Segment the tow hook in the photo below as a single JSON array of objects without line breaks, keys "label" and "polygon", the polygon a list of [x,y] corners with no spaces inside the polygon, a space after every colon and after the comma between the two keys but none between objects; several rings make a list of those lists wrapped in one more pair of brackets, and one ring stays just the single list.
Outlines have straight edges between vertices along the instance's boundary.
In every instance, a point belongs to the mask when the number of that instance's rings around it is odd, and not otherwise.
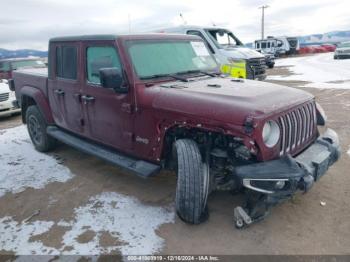
[{"label": "tow hook", "polygon": [[247,213],[241,206],[237,206],[234,210],[234,220],[236,228],[240,229],[246,226],[248,226],[253,222],[251,218]]}]

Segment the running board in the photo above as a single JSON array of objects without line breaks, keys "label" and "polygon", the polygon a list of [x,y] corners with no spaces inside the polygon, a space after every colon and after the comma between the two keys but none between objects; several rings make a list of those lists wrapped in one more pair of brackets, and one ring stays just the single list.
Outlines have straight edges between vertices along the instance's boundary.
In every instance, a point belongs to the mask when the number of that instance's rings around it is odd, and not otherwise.
[{"label": "running board", "polygon": [[121,154],[111,150],[103,146],[97,145],[86,140],[71,134],[57,127],[53,126],[49,126],[47,129],[47,133],[51,136],[64,143],[86,153],[93,155],[109,162],[128,171],[132,172],[140,176],[144,177],[148,177],[153,175],[160,170],[160,166],[152,163],[141,160],[137,160]]}]

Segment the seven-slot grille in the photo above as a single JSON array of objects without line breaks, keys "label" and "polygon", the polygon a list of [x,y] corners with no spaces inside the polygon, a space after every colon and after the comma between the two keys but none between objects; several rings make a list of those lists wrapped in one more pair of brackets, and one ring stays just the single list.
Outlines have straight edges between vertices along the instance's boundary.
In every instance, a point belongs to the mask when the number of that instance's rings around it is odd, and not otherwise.
[{"label": "seven-slot grille", "polygon": [[316,131],[316,123],[317,121],[316,116],[316,112],[315,103],[313,102],[304,105],[278,118],[278,120],[281,130],[280,151],[280,155],[296,152],[295,151],[300,148],[311,139],[314,135]]},{"label": "seven-slot grille", "polygon": [[9,93],[3,93],[1,94],[0,95],[0,102],[3,102],[8,100],[9,98]]}]

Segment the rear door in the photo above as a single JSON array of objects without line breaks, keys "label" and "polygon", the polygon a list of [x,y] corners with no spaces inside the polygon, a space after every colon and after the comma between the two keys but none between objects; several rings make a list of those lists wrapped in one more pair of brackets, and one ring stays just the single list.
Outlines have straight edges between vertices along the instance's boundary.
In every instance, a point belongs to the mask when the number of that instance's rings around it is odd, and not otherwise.
[{"label": "rear door", "polygon": [[80,85],[81,73],[78,69],[80,64],[81,56],[80,51],[80,42],[65,42],[63,43],[55,43],[50,47],[51,55],[51,60],[50,65],[53,67],[48,81],[49,91],[48,89],[50,103],[54,119],[56,124],[61,127],[79,134],[82,134],[84,130],[84,123],[81,100],[81,87]]},{"label": "rear door", "polygon": [[131,150],[133,140],[132,125],[133,122],[132,97],[131,89],[128,94],[118,94],[112,89],[103,88],[100,83],[99,70],[102,68],[109,68],[116,67],[123,71],[123,66],[114,41],[100,42],[85,42],[83,48],[84,57],[83,62],[85,69],[84,84],[82,100],[88,129],[89,137],[102,143],[119,149],[126,152]]}]

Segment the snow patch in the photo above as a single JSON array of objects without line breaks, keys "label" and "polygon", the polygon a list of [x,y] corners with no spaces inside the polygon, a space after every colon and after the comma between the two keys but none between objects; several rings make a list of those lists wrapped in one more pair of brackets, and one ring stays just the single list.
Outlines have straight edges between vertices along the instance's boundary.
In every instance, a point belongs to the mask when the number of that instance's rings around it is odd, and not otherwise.
[{"label": "snow patch", "polygon": [[[72,229],[63,236],[64,245],[73,247],[73,250],[68,253],[73,254],[92,254],[109,253],[114,250],[120,250],[123,255],[138,254],[152,254],[160,250],[163,244],[163,239],[156,235],[155,231],[161,224],[174,222],[174,213],[164,208],[159,207],[145,206],[140,203],[137,199],[112,192],[105,192],[90,199],[88,204],[75,210],[75,220],[70,222],[60,221],[64,224],[69,225]],[[117,246],[103,247],[99,246],[101,232],[108,232],[114,238],[121,242],[121,246]],[[78,243],[76,238],[87,230],[91,230],[97,233],[91,242],[85,243]]]},{"label": "snow patch", "polygon": [[35,254],[46,254],[50,253],[55,252],[55,249],[48,247],[44,246],[40,241],[34,241],[30,242],[31,237],[39,235],[48,231],[54,224],[54,222],[40,221],[36,221],[28,224],[23,222],[19,223],[15,221],[10,217],[6,217],[0,218],[0,244],[2,250],[12,251],[18,254],[34,255]]},{"label": "snow patch", "polygon": [[350,157],[350,147],[349,150],[348,149],[347,153]]},{"label": "snow patch", "polygon": [[267,79],[270,80],[295,81],[300,81],[311,82],[303,86],[307,87],[322,88],[329,88],[350,89],[350,59],[338,60],[333,60],[333,53],[324,53],[308,56],[299,57],[276,59],[276,67],[287,67],[294,74],[289,76],[268,76]]},{"label": "snow patch", "polygon": [[9,192],[16,193],[23,191],[27,188],[42,189],[48,184],[54,182],[65,182],[72,178],[73,176],[68,168],[61,165],[51,156],[36,151],[29,137],[26,126],[22,125],[11,129],[0,130],[0,165],[1,169],[0,176],[0,197]]},{"label": "snow patch", "polygon": [[[75,254],[94,255],[105,254],[114,251],[120,251],[122,255],[139,254],[153,254],[160,250],[163,245],[163,239],[158,236],[155,232],[162,224],[174,222],[174,211],[161,207],[145,206],[136,199],[131,197],[112,192],[106,192],[90,198],[86,205],[75,209],[75,218],[71,221],[61,221],[57,223],[57,226],[67,227],[71,228],[63,235],[62,247],[58,249],[46,246],[40,241],[30,242],[30,237],[42,234],[48,232],[55,223],[50,221],[36,221],[30,224],[24,223],[18,223],[10,217],[5,217],[0,220],[0,242],[3,250],[12,251],[19,255],[35,254],[50,255],[62,254],[71,255]],[[117,241],[110,246],[101,246],[101,239],[103,232],[108,232],[111,237]],[[86,243],[82,243],[78,241],[79,236],[87,231],[92,231],[95,233],[92,239]]]}]

